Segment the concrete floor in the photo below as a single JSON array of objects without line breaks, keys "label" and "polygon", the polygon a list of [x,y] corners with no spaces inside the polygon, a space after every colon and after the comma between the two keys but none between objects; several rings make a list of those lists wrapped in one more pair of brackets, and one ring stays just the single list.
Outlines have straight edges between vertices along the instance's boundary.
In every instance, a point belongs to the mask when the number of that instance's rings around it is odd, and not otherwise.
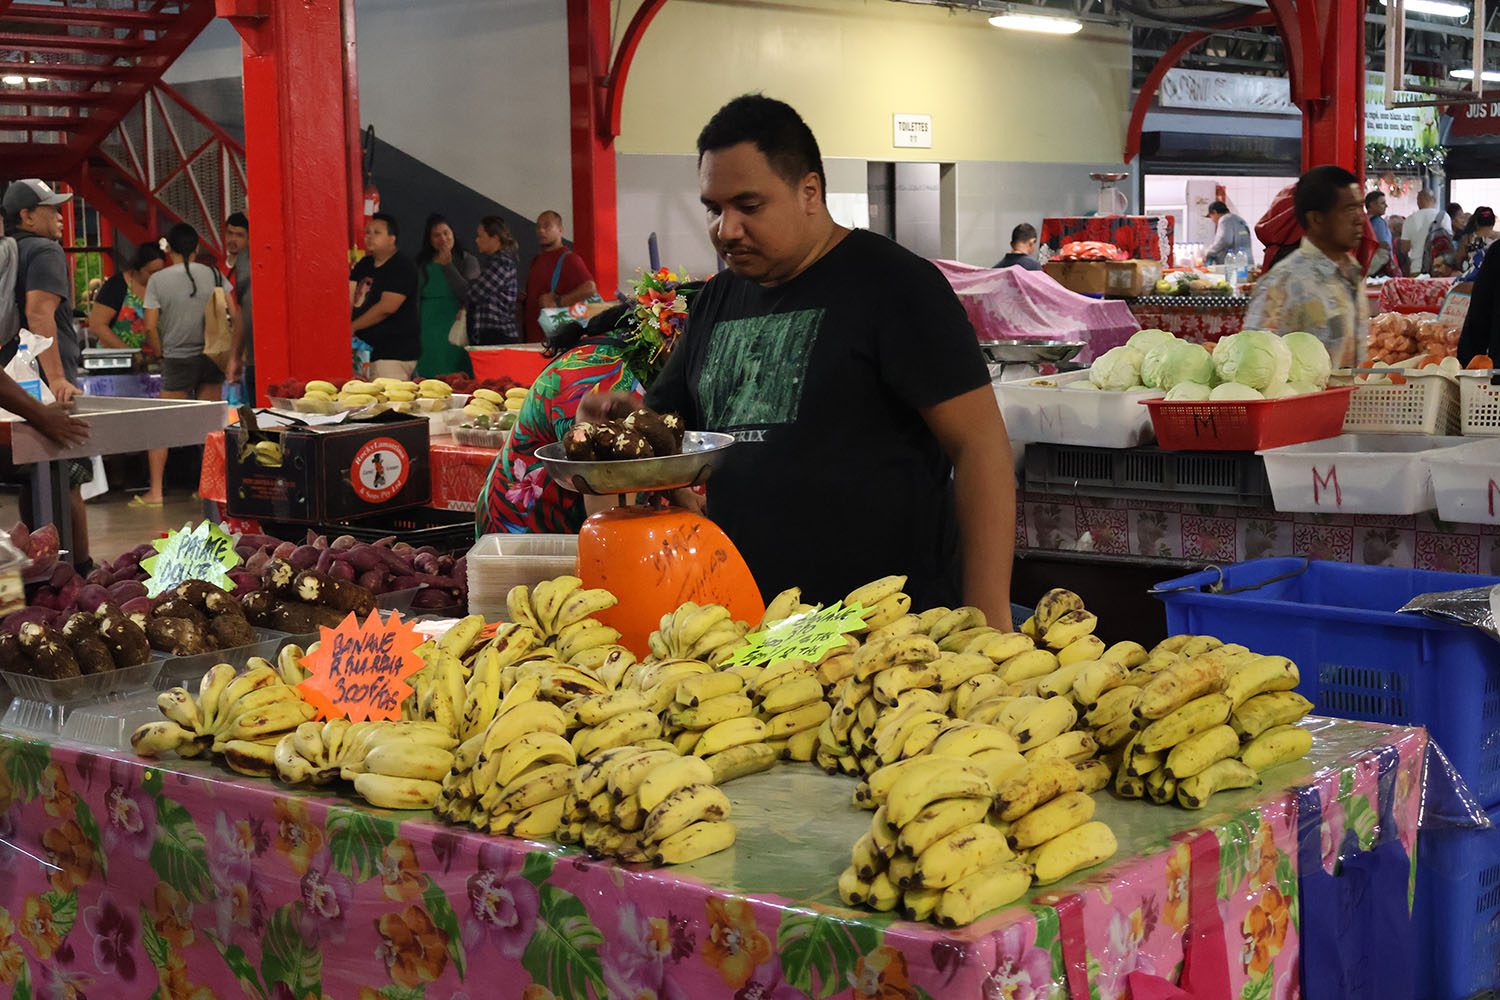
[{"label": "concrete floor", "polygon": [[[132,495],[113,490],[87,504],[91,555],[96,562],[113,559],[138,545],[158,537],[189,522],[197,522],[205,516],[202,501],[194,500],[189,493],[168,491],[163,507],[156,509],[131,508],[126,505]],[[7,530],[19,520],[18,498],[14,495],[0,495],[0,530]]]}]

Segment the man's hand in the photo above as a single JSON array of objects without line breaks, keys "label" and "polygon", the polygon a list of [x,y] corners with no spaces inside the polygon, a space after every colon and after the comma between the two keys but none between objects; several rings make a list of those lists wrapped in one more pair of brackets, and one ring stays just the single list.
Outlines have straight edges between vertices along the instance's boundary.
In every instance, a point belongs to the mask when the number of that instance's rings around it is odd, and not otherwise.
[{"label": "man's hand", "polygon": [[75,397],[82,394],[78,388],[64,378],[48,381],[48,387],[58,403],[66,406],[71,404]]},{"label": "man's hand", "polygon": [[706,515],[706,496],[691,488],[682,488],[672,491],[669,495],[670,500],[673,505],[695,514]]},{"label": "man's hand", "polygon": [[581,422],[600,424],[612,420],[620,419],[642,406],[635,397],[619,392],[611,392],[589,391],[580,401],[576,419]]},{"label": "man's hand", "polygon": [[244,366],[243,360],[238,356],[231,356],[225,374],[226,382],[231,383],[237,383],[242,379]]},{"label": "man's hand", "polygon": [[559,299],[557,295],[549,292],[541,295],[539,300],[540,308],[546,309],[559,307]]},{"label": "man's hand", "polygon": [[72,416],[64,405],[59,403],[46,406],[42,415],[27,422],[52,441],[62,447],[74,447],[84,445],[90,437],[90,428],[86,422]]}]

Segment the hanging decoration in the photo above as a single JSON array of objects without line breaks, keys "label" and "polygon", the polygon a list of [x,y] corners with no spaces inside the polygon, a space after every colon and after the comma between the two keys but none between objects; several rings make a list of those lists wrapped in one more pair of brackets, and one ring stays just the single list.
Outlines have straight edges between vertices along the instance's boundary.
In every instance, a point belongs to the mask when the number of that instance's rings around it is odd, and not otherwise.
[{"label": "hanging decoration", "polygon": [[1396,145],[1375,141],[1366,141],[1366,171],[1407,174],[1418,174],[1426,172],[1441,172],[1448,153],[1447,148],[1441,145],[1421,149],[1413,147]]}]

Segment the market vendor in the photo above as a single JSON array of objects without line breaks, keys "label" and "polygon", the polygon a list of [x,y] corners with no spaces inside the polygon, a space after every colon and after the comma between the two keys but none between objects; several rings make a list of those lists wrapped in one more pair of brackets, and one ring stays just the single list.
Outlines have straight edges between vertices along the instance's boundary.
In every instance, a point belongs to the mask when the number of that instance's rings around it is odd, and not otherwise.
[{"label": "market vendor", "polygon": [[[710,239],[727,266],[697,294],[686,333],[645,400],[658,412],[678,412],[695,429],[732,433],[736,440],[708,485],[707,514],[732,538],[766,596],[796,585],[810,601],[836,601],[858,585],[889,573],[906,574],[914,608],[974,604],[1000,629],[1011,626],[1009,591],[1015,527],[1014,473],[1008,439],[974,331],[951,287],[935,267],[881,236],[836,225],[826,208],[824,172],[816,138],[792,107],[762,96],[743,96],[722,107],[699,135],[699,179]],[[585,405],[596,420],[606,408],[592,396]]]}]

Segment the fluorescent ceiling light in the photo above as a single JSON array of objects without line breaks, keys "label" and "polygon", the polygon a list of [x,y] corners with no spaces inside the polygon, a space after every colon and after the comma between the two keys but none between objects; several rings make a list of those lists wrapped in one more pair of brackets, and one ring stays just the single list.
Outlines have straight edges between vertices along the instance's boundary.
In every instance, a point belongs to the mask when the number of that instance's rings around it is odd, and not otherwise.
[{"label": "fluorescent ceiling light", "polygon": [[5,85],[16,86],[24,85],[26,81],[24,77],[16,75],[7,75],[0,78],[0,83],[4,83]]},{"label": "fluorescent ceiling light", "polygon": [[[1471,68],[1464,68],[1451,70],[1449,76],[1452,78],[1473,81],[1474,73]],[[1500,82],[1500,71],[1489,71],[1487,70],[1482,72],[1482,78],[1484,82]]]},{"label": "fluorescent ceiling light", "polygon": [[37,76],[27,76],[26,82],[34,84],[47,82],[48,78]]},{"label": "fluorescent ceiling light", "polygon": [[[1405,11],[1409,13],[1443,17],[1459,18],[1467,16],[1471,13],[1471,6],[1446,0],[1405,0],[1404,7]],[[1381,0],[1382,6],[1388,6],[1388,0]]]},{"label": "fluorescent ceiling light", "polygon": [[989,22],[992,26],[1005,29],[1059,35],[1070,35],[1079,32],[1083,26],[1082,22],[1074,18],[1047,15],[1011,12],[990,17]]}]

